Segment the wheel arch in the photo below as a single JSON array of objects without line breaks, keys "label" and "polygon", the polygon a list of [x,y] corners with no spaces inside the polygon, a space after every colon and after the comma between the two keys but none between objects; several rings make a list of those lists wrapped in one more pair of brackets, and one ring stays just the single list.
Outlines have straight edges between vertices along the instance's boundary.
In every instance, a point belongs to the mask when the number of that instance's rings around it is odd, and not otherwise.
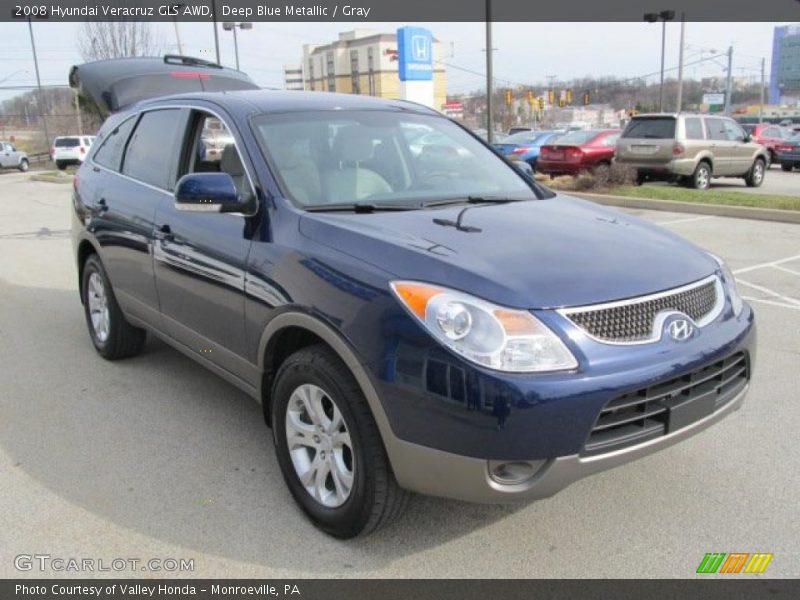
[{"label": "wheel arch", "polygon": [[84,239],[79,242],[77,249],[76,256],[78,275],[78,288],[82,304],[83,302],[83,296],[81,292],[81,288],[84,269],[86,262],[91,255],[95,254],[100,255],[97,249],[88,239]]},{"label": "wheel arch", "polygon": [[267,324],[260,339],[258,353],[258,363],[263,370],[260,385],[260,397],[262,401],[265,419],[269,423],[271,408],[271,390],[275,375],[281,363],[293,353],[306,346],[321,343],[330,348],[342,361],[352,374],[367,401],[385,444],[388,437],[393,435],[389,421],[373,384],[356,352],[345,338],[331,326],[315,316],[299,311],[290,311],[276,316]]}]

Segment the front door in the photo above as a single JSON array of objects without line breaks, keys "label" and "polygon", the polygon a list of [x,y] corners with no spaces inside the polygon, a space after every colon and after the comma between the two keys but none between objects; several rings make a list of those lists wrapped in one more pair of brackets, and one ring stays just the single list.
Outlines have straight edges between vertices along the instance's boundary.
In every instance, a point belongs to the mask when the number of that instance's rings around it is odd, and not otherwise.
[{"label": "front door", "polygon": [[[251,242],[250,230],[252,219],[240,214],[202,213],[181,211],[176,208],[173,198],[164,198],[159,205],[156,216],[154,266],[157,288],[165,331],[189,349],[246,381],[252,381],[253,369],[245,359],[244,293],[245,269]],[[183,150],[177,178],[187,173],[205,171],[225,171],[232,176],[240,194],[253,194],[254,190],[245,168],[235,134],[231,127],[219,118],[201,110],[192,110],[186,130],[182,132]]]},{"label": "front door", "polygon": [[717,117],[710,117],[705,119],[709,145],[714,158],[713,171],[713,176],[727,176],[735,173],[734,161],[733,156],[735,146],[735,142],[730,139],[725,119]]}]

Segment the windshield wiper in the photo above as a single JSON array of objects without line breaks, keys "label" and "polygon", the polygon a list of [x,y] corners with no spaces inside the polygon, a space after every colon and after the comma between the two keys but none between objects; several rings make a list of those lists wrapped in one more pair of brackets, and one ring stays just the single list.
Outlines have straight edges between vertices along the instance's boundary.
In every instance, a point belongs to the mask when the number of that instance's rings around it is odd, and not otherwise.
[{"label": "windshield wiper", "polygon": [[453,198],[424,202],[421,206],[426,208],[430,207],[443,206],[457,204],[498,204],[522,201],[522,199],[516,198],[511,198],[500,196],[489,196],[471,195],[465,197]]},{"label": "windshield wiper", "polygon": [[304,210],[311,212],[344,212],[369,213],[387,211],[399,211],[414,210],[419,207],[412,205],[361,203],[332,203],[330,204],[323,204],[304,207]]}]

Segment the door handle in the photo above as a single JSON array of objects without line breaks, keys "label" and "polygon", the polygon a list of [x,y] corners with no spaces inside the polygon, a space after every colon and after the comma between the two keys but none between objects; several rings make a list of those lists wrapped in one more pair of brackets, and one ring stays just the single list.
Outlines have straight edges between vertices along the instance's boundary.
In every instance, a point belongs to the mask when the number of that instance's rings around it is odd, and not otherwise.
[{"label": "door handle", "polygon": [[174,236],[172,232],[171,228],[169,224],[162,224],[155,232],[155,238],[159,240],[166,241],[174,241]]},{"label": "door handle", "polygon": [[97,203],[92,212],[102,215],[109,210],[107,203],[105,198],[101,198]]}]

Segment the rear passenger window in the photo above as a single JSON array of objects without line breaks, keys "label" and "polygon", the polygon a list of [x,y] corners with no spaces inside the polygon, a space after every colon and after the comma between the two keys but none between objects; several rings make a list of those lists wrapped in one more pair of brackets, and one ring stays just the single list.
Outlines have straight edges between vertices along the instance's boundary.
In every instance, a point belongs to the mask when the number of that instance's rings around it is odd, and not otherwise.
[{"label": "rear passenger window", "polygon": [[126,143],[136,122],[136,118],[130,118],[111,131],[93,156],[93,160],[99,164],[115,171],[119,171],[122,157]]},{"label": "rear passenger window", "polygon": [[700,140],[704,139],[704,136],[701,119],[699,118],[686,118],[685,120],[686,138],[693,140]]},{"label": "rear passenger window", "polygon": [[710,118],[706,120],[706,125],[708,132],[709,139],[716,140],[729,140],[724,121],[718,118]]},{"label": "rear passenger window", "polygon": [[128,144],[123,164],[123,174],[148,184],[164,189],[168,189],[170,170],[175,158],[173,154],[174,143],[179,134],[178,129],[182,121],[179,117],[179,109],[152,110],[143,114]]}]

